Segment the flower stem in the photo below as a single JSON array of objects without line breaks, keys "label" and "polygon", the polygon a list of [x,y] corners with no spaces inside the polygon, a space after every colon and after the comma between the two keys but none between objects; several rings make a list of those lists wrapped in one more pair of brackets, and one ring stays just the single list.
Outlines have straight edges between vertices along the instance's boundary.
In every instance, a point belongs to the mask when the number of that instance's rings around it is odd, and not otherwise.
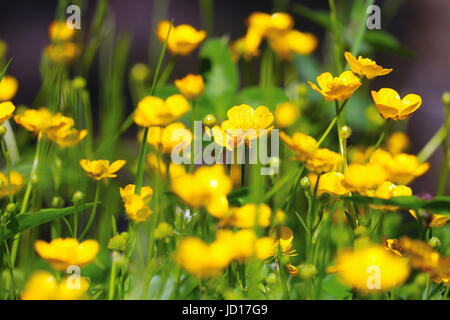
[{"label": "flower stem", "polygon": [[340,111],[339,104],[337,100],[335,100],[335,106],[337,121],[336,120],[337,125],[338,137],[339,141],[339,145],[340,153],[342,157],[344,164],[344,171],[343,169],[344,172],[347,166],[346,155],[346,144],[344,140],[345,140],[342,136],[341,128],[342,128],[340,121]]},{"label": "flower stem", "polygon": [[9,153],[6,148],[5,144],[4,139],[1,139],[1,149],[3,154],[5,158],[7,170],[7,177],[9,192],[9,202],[11,203],[13,202],[13,198],[11,182],[10,174],[11,172],[11,163]]},{"label": "flower stem", "polygon": [[339,116],[344,109],[349,99],[346,99],[341,105],[337,111],[336,114],[327,128],[318,141],[318,145],[319,147],[331,131],[335,124],[338,119]]},{"label": "flower stem", "polygon": [[371,158],[374,153],[380,146],[383,142],[392,127],[393,123],[393,120],[389,118],[385,123],[382,129],[382,132],[378,140],[368,156],[365,160],[364,163],[365,164],[369,162]]},{"label": "flower stem", "polygon": [[278,268],[280,279],[281,284],[283,292],[283,299],[285,299],[290,300],[290,296],[289,291],[287,284],[287,282],[286,271],[285,271],[279,261],[278,263]]},{"label": "flower stem", "polygon": [[113,260],[111,270],[110,280],[109,285],[109,289],[108,300],[113,300],[114,296],[114,291],[116,276],[116,270],[117,268],[115,258],[115,252],[113,252],[112,258]]},{"label": "flower stem", "polygon": [[86,235],[90,228],[93,222],[96,215],[98,205],[99,201],[100,193],[100,182],[97,182],[96,188],[94,201],[94,205],[92,209],[90,217],[89,216],[88,222],[84,230],[81,234],[79,238],[79,241],[82,241],[85,235]]}]

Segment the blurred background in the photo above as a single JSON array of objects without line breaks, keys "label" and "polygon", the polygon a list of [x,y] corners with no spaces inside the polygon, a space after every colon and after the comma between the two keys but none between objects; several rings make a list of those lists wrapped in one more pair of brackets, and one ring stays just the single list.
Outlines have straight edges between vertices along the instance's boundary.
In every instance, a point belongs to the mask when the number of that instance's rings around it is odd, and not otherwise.
[{"label": "blurred background", "polygon": [[[403,96],[409,93],[415,93],[422,96],[423,104],[407,123],[407,132],[412,140],[412,153],[418,152],[443,123],[443,112],[441,98],[443,92],[450,90],[450,17],[450,1],[436,0],[391,0],[374,2],[381,7],[382,30],[398,39],[398,50],[376,50],[376,62],[385,67],[393,67],[394,71],[388,76],[380,78],[372,82],[372,88],[376,90],[382,87],[393,87]],[[137,1],[109,0],[109,6],[114,30],[119,30],[131,36],[131,46],[127,64],[127,70],[137,62],[155,63],[161,46],[154,36],[155,25],[160,19],[173,18],[176,25],[184,23],[209,30],[209,36],[225,36],[233,40],[245,34],[244,20],[252,11],[287,11],[293,14],[297,29],[314,33],[320,40],[320,46],[314,55],[320,61],[324,60],[322,46],[326,45],[326,30],[304,15],[297,15],[296,5],[316,10],[328,10],[328,1],[324,0],[269,0],[247,1],[238,0],[212,1],[213,5],[214,18],[210,20],[203,18],[201,5],[210,2],[201,0],[156,0]],[[8,72],[19,80],[19,90],[13,101],[17,104],[32,105],[42,82],[39,69],[42,51],[49,42],[48,35],[48,26],[55,18],[58,1],[2,1],[0,5],[0,38],[8,44],[8,57],[14,57]],[[442,153],[440,149],[429,159],[432,164],[429,174],[417,180],[414,186],[416,193],[424,191],[434,193],[442,161]],[[195,73],[199,68],[195,54],[180,59],[172,77],[180,77],[189,72]],[[93,108],[96,107],[97,92],[99,87],[98,57],[88,75],[88,87],[92,96]],[[81,17],[82,32],[89,28],[95,11],[97,1],[85,1],[86,8]],[[337,0],[338,12],[345,14],[345,1]],[[134,108],[129,95],[126,101],[128,112]],[[383,40],[378,45],[383,48]]]}]

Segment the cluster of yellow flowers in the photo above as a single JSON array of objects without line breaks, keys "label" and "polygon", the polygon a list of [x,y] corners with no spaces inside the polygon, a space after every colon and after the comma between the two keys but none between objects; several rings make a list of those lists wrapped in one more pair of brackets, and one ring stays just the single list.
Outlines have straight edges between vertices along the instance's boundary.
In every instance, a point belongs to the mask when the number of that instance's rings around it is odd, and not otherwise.
[{"label": "cluster of yellow flowers", "polygon": [[253,12],[247,19],[247,31],[244,37],[240,38],[231,44],[230,48],[234,60],[238,61],[242,56],[245,60],[249,60],[261,54],[259,48],[263,39],[266,38],[271,48],[277,53],[279,57],[285,60],[292,60],[294,53],[305,55],[312,53],[317,46],[318,42],[317,38],[312,33],[306,33],[293,29],[294,23],[292,16],[286,13],[275,13],[271,15],[263,12]]},{"label": "cluster of yellow flowers", "polygon": [[76,29],[71,28],[67,25],[66,21],[53,21],[49,28],[49,36],[52,43],[45,48],[44,55],[56,64],[70,64],[76,57],[80,52],[80,48],[72,41],[75,35]]}]

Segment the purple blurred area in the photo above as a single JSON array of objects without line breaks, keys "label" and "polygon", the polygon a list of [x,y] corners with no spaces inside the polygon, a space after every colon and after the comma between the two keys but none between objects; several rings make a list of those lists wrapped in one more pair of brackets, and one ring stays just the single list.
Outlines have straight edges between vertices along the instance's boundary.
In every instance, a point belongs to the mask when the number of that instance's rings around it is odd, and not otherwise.
[{"label": "purple blurred area", "polygon": [[[401,43],[415,52],[416,57],[412,59],[384,53],[377,55],[377,60],[382,66],[394,68],[394,73],[373,82],[373,88],[390,87],[397,89],[401,96],[411,93],[421,94],[424,104],[412,117],[408,124],[408,133],[413,140],[412,152],[417,153],[443,123],[443,114],[441,96],[444,91],[450,91],[450,0],[407,0],[403,4],[392,18],[386,29],[397,37]],[[14,58],[8,72],[19,79],[19,90],[14,103],[30,105],[37,93],[41,80],[39,72],[40,55],[43,49],[48,43],[48,26],[55,17],[57,1],[2,1],[0,5],[0,37],[10,45],[8,55]],[[153,1],[138,1],[110,0],[109,4],[116,21],[116,28],[133,36],[129,66],[137,62],[147,62],[150,36]],[[271,12],[273,5],[272,1],[239,1],[233,0],[221,1],[215,0],[214,5],[214,36],[220,36],[226,34],[233,40],[245,33],[244,19],[253,11]],[[171,0],[169,9],[168,18],[174,18],[175,24],[188,23],[198,28],[202,27],[198,0]],[[440,149],[430,160],[432,164],[430,172],[415,183],[415,192],[427,191],[434,193],[441,165],[442,153]],[[174,76],[180,76],[197,70],[197,62],[194,56],[180,58]],[[324,30],[306,19],[295,16],[297,28],[312,32],[323,38]],[[307,0],[295,1],[314,9],[328,9],[328,1]],[[97,1],[89,1],[89,7],[86,16],[82,16],[82,28],[86,22],[89,26]],[[97,80],[95,70],[89,79],[89,84]],[[375,1],[381,5],[384,1]]]}]

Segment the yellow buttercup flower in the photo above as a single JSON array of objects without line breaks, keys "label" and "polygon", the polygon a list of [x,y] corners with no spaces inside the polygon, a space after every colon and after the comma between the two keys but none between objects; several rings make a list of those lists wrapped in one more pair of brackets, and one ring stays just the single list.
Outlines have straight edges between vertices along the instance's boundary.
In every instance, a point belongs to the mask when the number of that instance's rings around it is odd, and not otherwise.
[{"label": "yellow buttercup flower", "polygon": [[360,56],[356,59],[350,52],[346,51],[344,55],[351,69],[354,73],[362,76],[366,76],[368,79],[372,79],[378,76],[386,75],[393,71],[393,69],[386,69],[376,64],[376,62],[368,58],[364,58]]},{"label": "yellow buttercup flower", "polygon": [[[188,146],[191,144],[192,138],[192,134],[190,130],[181,122],[175,122],[170,124],[166,127],[149,127],[149,130],[147,138],[147,142],[151,145],[158,149],[163,153],[171,153],[174,147],[179,146],[184,150]],[[142,140],[143,131],[141,131],[138,136],[138,140]]]},{"label": "yellow buttercup flower", "polygon": [[256,240],[255,248],[256,252],[256,257],[261,260],[266,260],[274,256],[274,239],[271,237],[263,237]]},{"label": "yellow buttercup flower", "polygon": [[[435,214],[433,213],[431,217],[431,221],[429,221],[428,226],[429,227],[435,228],[439,228],[443,226],[449,221],[450,221],[450,217],[448,217],[444,215],[439,214]],[[417,221],[418,219],[416,211],[411,209],[412,210],[409,210],[410,213]]]},{"label": "yellow buttercup flower", "polygon": [[295,132],[291,138],[286,134],[284,132],[280,132],[280,137],[288,146],[291,149],[295,152],[295,159],[299,160],[303,162],[309,158],[317,151],[318,147],[318,142],[312,137],[307,135],[300,132]]},{"label": "yellow buttercup flower", "polygon": [[128,216],[132,220],[137,223],[142,222],[147,220],[150,215],[151,215],[152,211],[148,205],[152,197],[153,193],[153,189],[147,186],[143,186],[141,189],[140,195],[135,194],[135,185],[129,184],[124,188],[120,188],[120,194],[122,199],[124,203],[125,210]]},{"label": "yellow buttercup flower", "polygon": [[286,226],[283,226],[278,228],[273,236],[274,242],[274,258],[277,259],[281,256],[295,256],[297,255],[296,251],[293,246],[293,230]]},{"label": "yellow buttercup flower", "polygon": [[408,150],[411,144],[410,138],[405,133],[397,131],[397,132],[392,133],[389,137],[386,144],[387,148],[387,149],[391,154],[395,155],[399,154]]},{"label": "yellow buttercup flower", "polygon": [[175,94],[168,97],[165,101],[158,97],[152,96],[148,96],[142,99],[138,104],[134,117],[134,122],[138,125],[143,127],[158,126],[164,126],[180,118],[189,111],[190,105],[184,96],[180,94]]},{"label": "yellow buttercup flower", "polygon": [[63,42],[65,43],[52,44],[48,45],[44,51],[44,55],[54,63],[59,64],[68,64],[72,63],[75,58],[79,55],[81,51],[79,47],[75,43],[71,42]]},{"label": "yellow buttercup flower", "polygon": [[229,48],[232,56],[233,61],[237,62],[242,57],[247,61],[248,61],[255,57],[259,56],[260,52],[259,47],[262,37],[259,32],[250,32],[250,29],[244,37],[239,38],[230,44]]},{"label": "yellow buttercup flower", "polygon": [[88,298],[87,293],[89,286],[89,280],[81,276],[78,283],[72,283],[73,281],[67,277],[63,278],[59,283],[53,275],[46,271],[35,271],[28,280],[23,291],[20,296],[21,300],[83,300]]},{"label": "yellow buttercup flower", "polygon": [[381,291],[386,291],[401,285],[407,280],[410,270],[407,259],[398,256],[386,250],[380,245],[373,245],[355,250],[344,250],[338,253],[336,260],[336,266],[335,271],[337,271],[341,280],[347,285],[359,291],[367,293],[375,293]]},{"label": "yellow buttercup flower", "polygon": [[253,228],[256,224],[261,227],[267,227],[270,225],[271,209],[268,205],[264,204],[257,205],[255,204],[247,204],[239,208],[231,208],[231,215],[227,216],[221,221],[221,225],[228,225],[233,226],[239,228]]},{"label": "yellow buttercup flower", "polygon": [[283,59],[289,61],[293,59],[295,53],[302,55],[308,55],[312,53],[316,48],[318,43],[317,37],[310,33],[306,33],[296,30],[291,30],[289,32],[271,37],[269,39],[269,44],[274,51]]},{"label": "yellow buttercup flower", "polygon": [[204,81],[202,75],[189,74],[181,79],[175,79],[175,85],[180,92],[188,99],[196,99],[202,95],[204,91]]},{"label": "yellow buttercup flower", "polygon": [[[317,190],[317,197],[325,193],[336,195],[347,195],[350,191],[341,183],[344,178],[344,174],[336,171],[332,171],[324,174],[320,176],[319,183]],[[311,178],[311,189],[314,190],[317,179],[317,175],[314,175],[315,181],[313,182]]]},{"label": "yellow buttercup flower", "polygon": [[426,162],[424,163],[420,163],[417,157],[413,155],[403,153],[392,156],[387,152],[381,149],[377,149],[373,154],[370,160],[370,162],[378,165],[382,167],[385,171],[387,175],[387,180],[394,182],[392,183],[404,184],[406,185],[412,182],[413,180],[427,172],[430,167],[430,164]]},{"label": "yellow buttercup flower", "polygon": [[194,207],[200,207],[205,206],[210,214],[219,218],[223,217],[228,212],[228,201],[226,197],[231,191],[232,184],[230,178],[225,174],[224,167],[221,165],[217,164],[212,166],[203,166],[199,168],[192,174],[186,174],[171,180],[171,188],[174,193],[190,205]]},{"label": "yellow buttercup flower", "polygon": [[0,198],[6,197],[10,195],[10,194],[15,195],[22,187],[24,183],[24,179],[23,177],[19,172],[15,171],[11,171],[9,177],[2,172],[0,172],[0,179],[2,183],[2,185],[0,189]]},{"label": "yellow buttercup flower", "polygon": [[399,256],[405,256],[405,251],[400,244],[399,240],[397,239],[387,239],[384,235],[383,240],[383,244],[386,250],[387,250],[394,253]]},{"label": "yellow buttercup flower", "polygon": [[102,179],[113,178],[117,177],[116,172],[125,165],[126,161],[124,160],[117,160],[110,164],[109,160],[95,160],[93,161],[85,159],[80,160],[80,164],[84,171],[88,172],[88,176],[98,181]]},{"label": "yellow buttercup flower", "polygon": [[253,230],[245,229],[233,233],[231,230],[219,230],[216,235],[216,242],[220,242],[225,244],[228,246],[230,254],[230,259],[235,260],[240,262],[244,262],[249,259],[255,255],[255,250],[256,236]]},{"label": "yellow buttercup flower", "polygon": [[38,109],[28,109],[22,114],[16,115],[14,118],[15,122],[23,127],[27,130],[35,134],[40,134],[38,133],[44,134],[49,128],[51,124],[52,114],[49,109],[45,108],[46,107],[42,107]]},{"label": "yellow buttercup flower", "polygon": [[401,120],[405,119],[418,109],[422,105],[422,100],[420,96],[415,94],[410,94],[406,95],[402,100],[399,95],[395,90],[388,88],[383,88],[378,91],[371,91],[371,95],[380,114],[384,119],[390,118],[396,120]]},{"label": "yellow buttercup flower", "polygon": [[299,118],[300,114],[300,111],[298,107],[294,104],[290,102],[284,102],[278,105],[277,105],[274,112],[275,122],[278,128],[285,128],[295,123],[295,121]]},{"label": "yellow buttercup flower", "polygon": [[76,29],[74,28],[69,28],[66,22],[67,21],[53,21],[49,27],[49,36],[52,41],[61,41],[63,42],[72,40],[72,39],[75,34]]},{"label": "yellow buttercup flower", "polygon": [[[383,199],[390,199],[394,197],[405,196],[412,196],[412,189],[406,186],[402,185],[396,185],[388,181],[384,181],[381,185],[378,185],[375,191],[370,191],[366,192],[366,195],[372,196]],[[369,205],[373,208],[383,210],[395,210],[399,207],[393,206],[373,205]]]},{"label": "yellow buttercup flower", "polygon": [[[206,38],[206,31],[202,30],[197,30],[193,27],[186,24],[176,26],[172,26],[168,39],[167,46],[168,50],[173,54],[180,55],[188,55],[199,46],[202,41]],[[157,28],[156,34],[159,40],[164,44],[170,25],[170,21],[165,20],[158,23]]]},{"label": "yellow buttercup flower", "polygon": [[18,81],[14,77],[9,75],[5,75],[0,82],[0,101],[6,101],[10,100],[14,97],[17,92],[18,86]]},{"label": "yellow buttercup flower", "polygon": [[75,265],[82,267],[92,262],[95,258],[99,250],[99,245],[97,241],[93,240],[86,240],[80,243],[74,238],[57,238],[48,243],[41,240],[37,240],[34,245],[36,252],[45,260],[50,264],[53,269],[58,270],[66,270],[70,265]]},{"label": "yellow buttercup flower", "polygon": [[7,120],[11,118],[15,110],[15,107],[12,102],[8,101],[6,102],[0,103],[0,125],[1,125]]},{"label": "yellow buttercup flower", "polygon": [[317,77],[317,82],[319,87],[310,81],[307,81],[312,88],[323,96],[325,100],[330,101],[336,100],[341,101],[350,98],[357,89],[361,86],[361,82],[357,76],[353,72],[349,71],[345,71],[338,76],[340,77],[334,77],[331,73],[327,72],[323,73]]},{"label": "yellow buttercup flower", "polygon": [[361,164],[355,163],[349,165],[347,170],[344,175],[344,179],[342,181],[343,186],[352,191],[357,191],[363,193],[368,189],[374,188],[378,185],[382,184],[386,179],[386,174],[382,167],[378,165],[374,164]]},{"label": "yellow buttercup flower", "polygon": [[260,12],[253,12],[246,20],[249,29],[259,30],[257,31],[265,36],[269,36],[280,33],[288,31],[292,29],[294,22],[292,17],[290,14],[279,12],[271,14]]},{"label": "yellow buttercup flower", "polygon": [[342,156],[338,153],[337,153],[325,148],[319,148],[308,158],[306,160],[306,166],[309,170],[318,174],[331,171],[336,170],[337,166],[343,161]]}]

